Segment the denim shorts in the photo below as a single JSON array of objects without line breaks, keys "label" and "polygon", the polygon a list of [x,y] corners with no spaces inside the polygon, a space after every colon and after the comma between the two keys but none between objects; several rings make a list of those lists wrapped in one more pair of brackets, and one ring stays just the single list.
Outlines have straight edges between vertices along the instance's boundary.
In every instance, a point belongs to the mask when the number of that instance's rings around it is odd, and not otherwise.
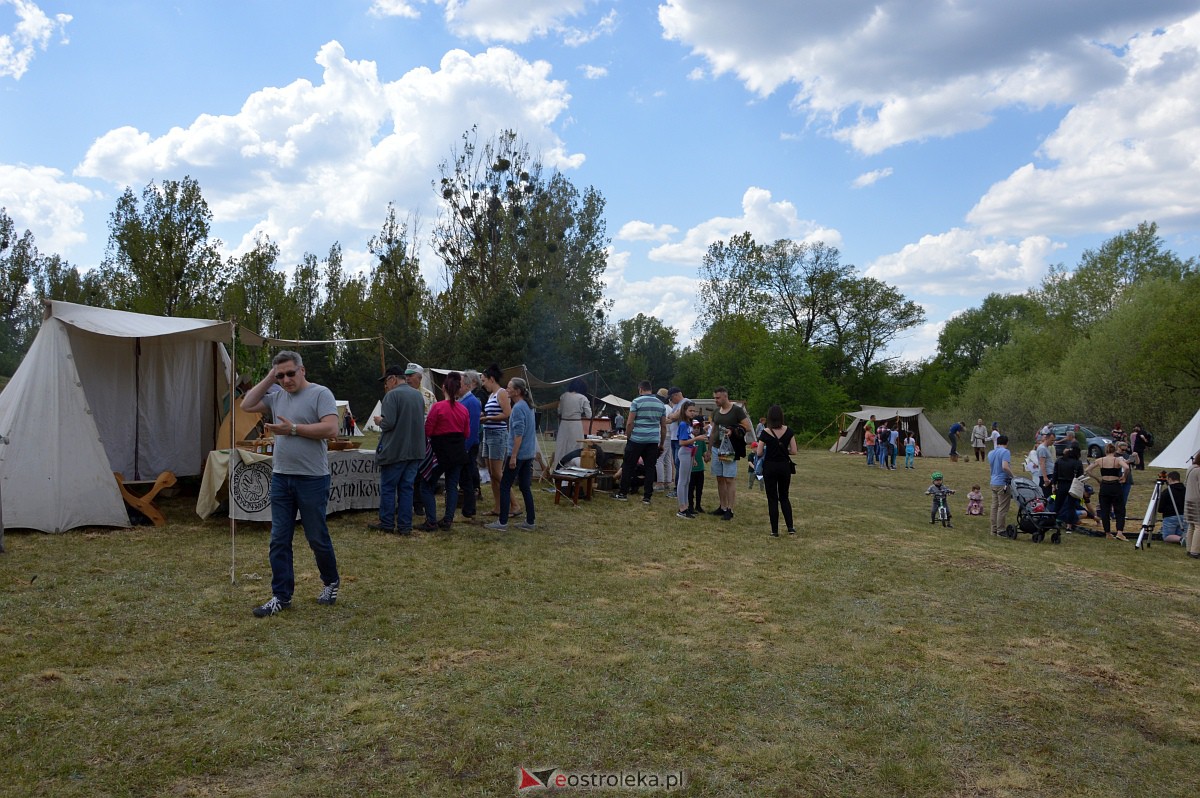
[{"label": "denim shorts", "polygon": [[483,459],[488,460],[504,460],[507,454],[508,432],[506,428],[481,428],[482,440],[480,449]]},{"label": "denim shorts", "polygon": [[1160,534],[1164,538],[1170,535],[1176,535],[1186,538],[1187,526],[1183,521],[1183,517],[1177,515],[1163,518],[1160,529]]},{"label": "denim shorts", "polygon": [[737,461],[723,462],[714,456],[711,462],[713,476],[719,478],[736,478],[738,475],[738,465]]}]

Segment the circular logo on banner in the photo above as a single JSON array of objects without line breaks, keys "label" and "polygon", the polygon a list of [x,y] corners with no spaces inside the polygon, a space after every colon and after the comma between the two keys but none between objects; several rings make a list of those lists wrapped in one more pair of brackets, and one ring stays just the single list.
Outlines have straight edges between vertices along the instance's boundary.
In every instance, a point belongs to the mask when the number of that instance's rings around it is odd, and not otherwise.
[{"label": "circular logo on banner", "polygon": [[271,464],[261,461],[248,464],[240,464],[236,466],[231,484],[231,496],[239,508],[250,513],[256,513],[264,510],[270,505]]}]

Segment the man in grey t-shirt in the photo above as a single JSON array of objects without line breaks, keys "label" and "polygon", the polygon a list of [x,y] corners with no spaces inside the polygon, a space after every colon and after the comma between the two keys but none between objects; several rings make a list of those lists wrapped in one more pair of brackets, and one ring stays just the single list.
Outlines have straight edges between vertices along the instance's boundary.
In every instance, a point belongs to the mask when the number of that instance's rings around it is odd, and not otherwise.
[{"label": "man in grey t-shirt", "polygon": [[1054,453],[1055,435],[1051,432],[1043,435],[1036,449],[1037,466],[1040,476],[1040,485],[1046,499],[1055,492],[1054,473],[1055,458]]},{"label": "man in grey t-shirt", "polygon": [[[328,388],[307,381],[302,359],[298,353],[284,350],[276,355],[266,376],[243,396],[243,409],[252,413],[270,413],[274,421],[263,425],[275,438],[270,496],[272,517],[269,557],[272,570],[272,598],[252,611],[256,617],[268,617],[289,608],[295,586],[292,545],[297,511],[325,587],[317,599],[319,604],[332,605],[337,600],[340,584],[335,555],[325,518],[330,486],[326,441],[338,433],[338,420],[335,400]],[[276,383],[283,389],[269,394],[268,388]]]}]

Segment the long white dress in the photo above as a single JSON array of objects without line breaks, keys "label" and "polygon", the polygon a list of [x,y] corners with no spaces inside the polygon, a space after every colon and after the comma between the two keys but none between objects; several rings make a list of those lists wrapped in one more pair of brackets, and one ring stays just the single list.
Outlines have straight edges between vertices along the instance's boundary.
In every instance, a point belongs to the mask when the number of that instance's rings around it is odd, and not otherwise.
[{"label": "long white dress", "polygon": [[586,396],[568,391],[560,397],[558,409],[560,417],[560,424],[557,432],[554,458],[551,467],[556,469],[564,456],[581,447],[579,440],[583,439],[583,431],[582,418],[591,418],[591,408]]}]

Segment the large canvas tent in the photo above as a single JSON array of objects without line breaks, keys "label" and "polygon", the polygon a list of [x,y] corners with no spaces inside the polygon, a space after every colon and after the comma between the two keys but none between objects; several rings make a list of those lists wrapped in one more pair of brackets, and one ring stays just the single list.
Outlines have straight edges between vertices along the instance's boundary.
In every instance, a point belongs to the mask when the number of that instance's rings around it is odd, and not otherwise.
[{"label": "large canvas tent", "polygon": [[924,415],[922,408],[903,408],[862,405],[860,411],[846,413],[846,424],[835,444],[831,447],[830,451],[860,453],[863,449],[863,435],[866,423],[873,414],[878,423],[886,423],[891,427],[894,422],[899,422],[902,438],[909,430],[913,433],[923,457],[950,457],[950,443],[938,433]]},{"label": "large canvas tent", "polygon": [[[183,476],[199,474],[214,444],[228,390],[228,360],[221,344],[232,339],[232,324],[220,321],[158,317],[53,301],[46,303],[43,324],[16,373],[0,396],[0,431],[10,442],[0,446],[0,499],[6,526],[58,532],[85,525],[128,527],[130,522],[113,473],[120,473],[126,481],[153,480],[164,470]],[[243,332],[257,345],[263,339]]]},{"label": "large canvas tent", "polygon": [[1169,469],[1185,469],[1189,467],[1193,455],[1200,450],[1200,410],[1193,417],[1180,433],[1148,464],[1150,468]]}]

